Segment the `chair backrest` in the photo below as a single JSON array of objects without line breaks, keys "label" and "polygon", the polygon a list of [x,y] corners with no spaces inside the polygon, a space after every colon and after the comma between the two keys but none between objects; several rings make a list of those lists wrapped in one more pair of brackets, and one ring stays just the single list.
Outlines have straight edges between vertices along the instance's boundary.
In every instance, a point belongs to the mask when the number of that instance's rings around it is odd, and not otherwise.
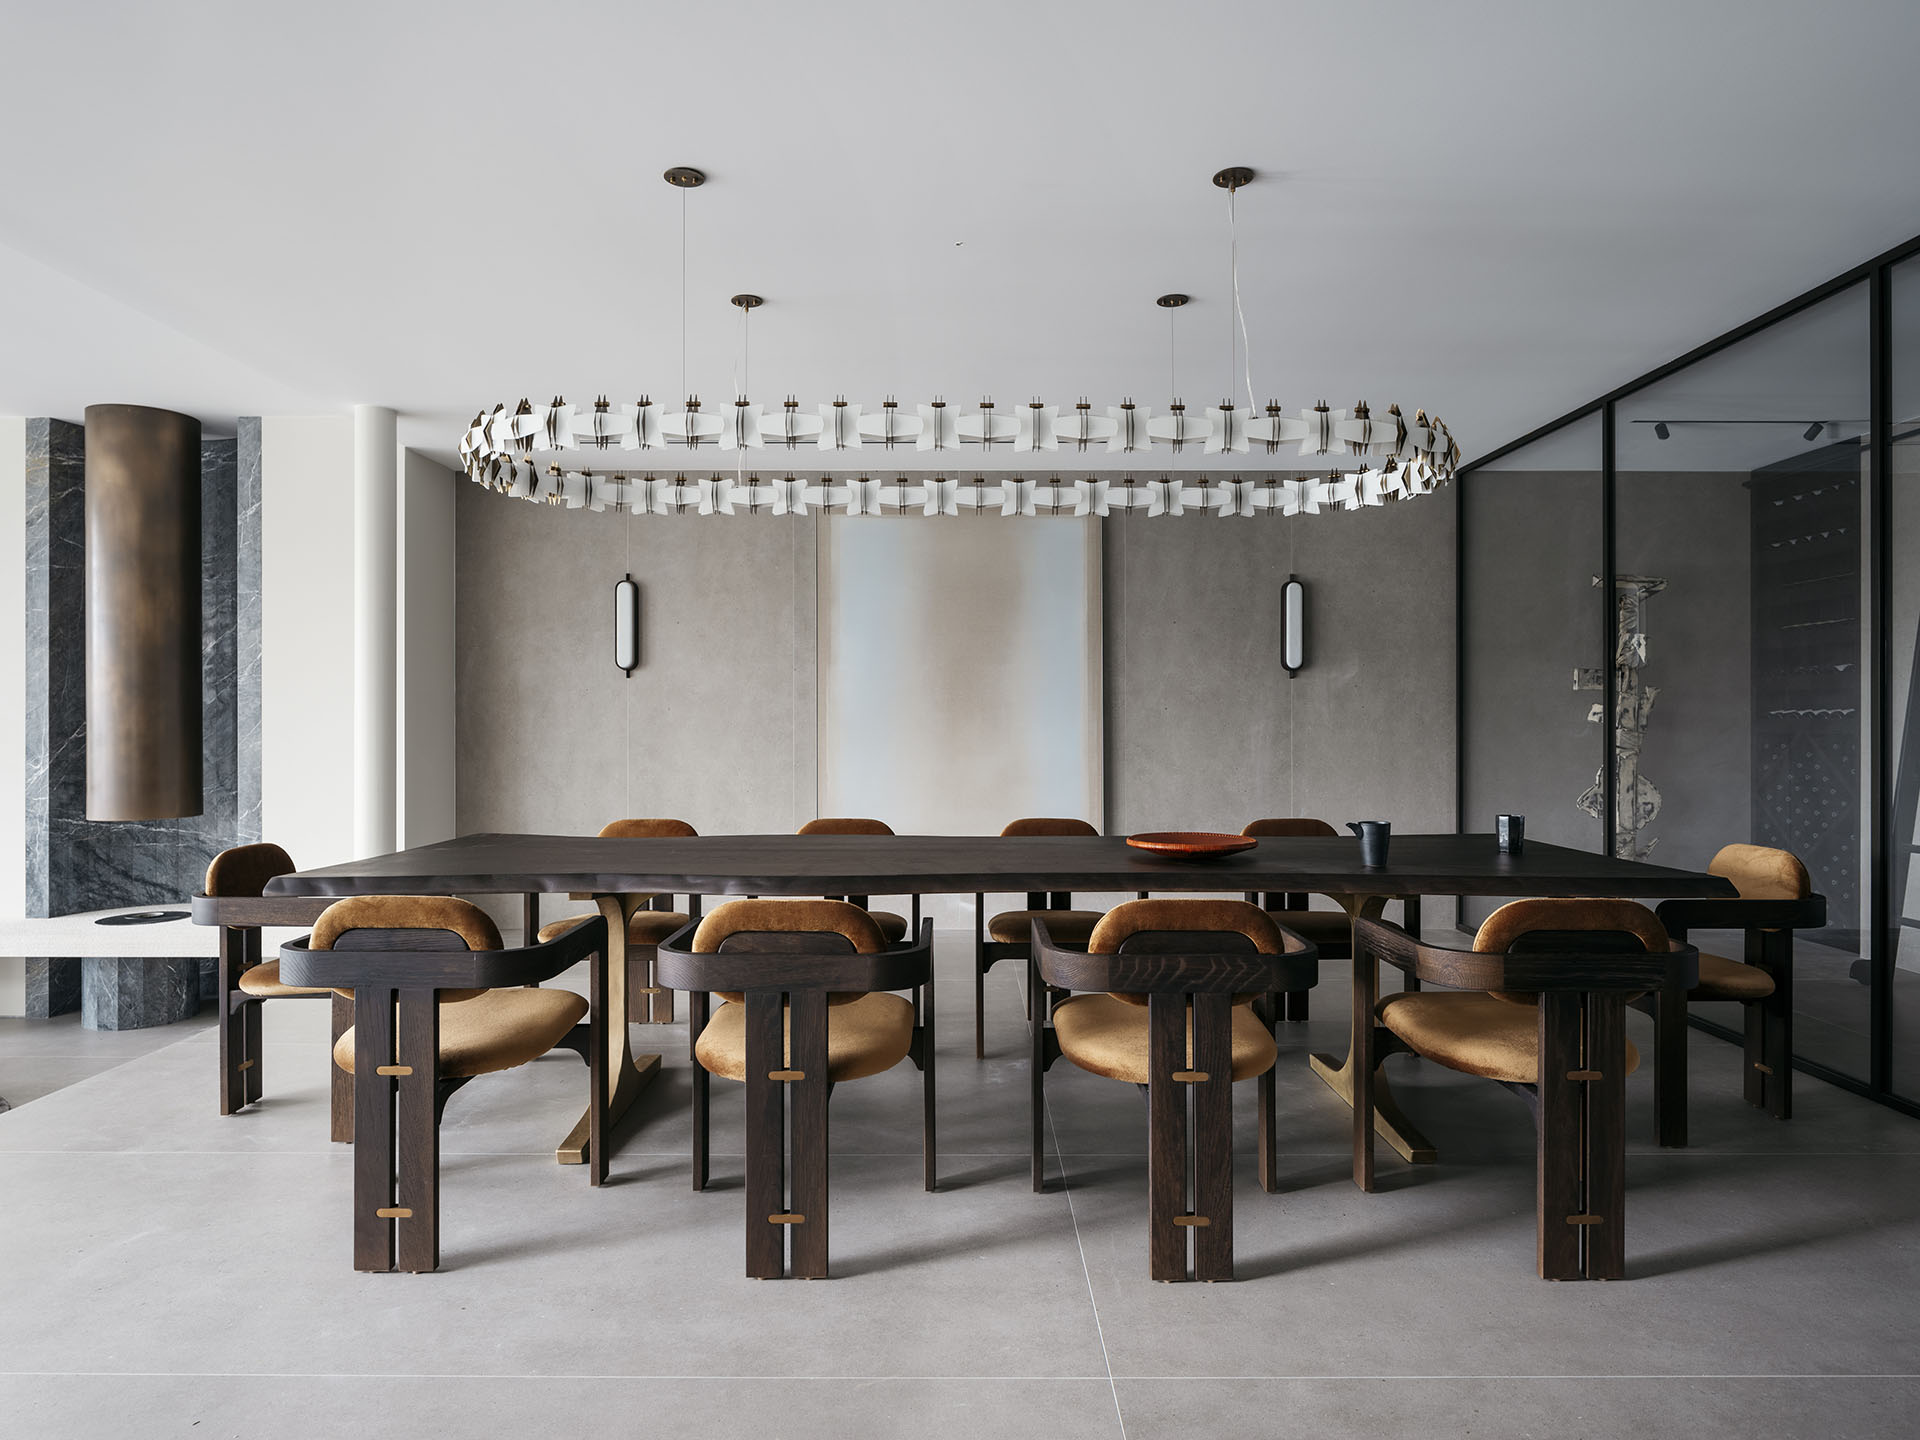
[{"label": "chair backrest", "polygon": [[[504,948],[497,928],[487,914],[469,902],[448,896],[353,896],[331,904],[316,921],[308,943],[313,950],[499,950]],[[483,989],[448,989],[438,992],[442,1003],[453,1003],[486,993]]]},{"label": "chair backrest", "polygon": [[808,822],[795,833],[802,835],[894,835],[894,831],[883,821],[867,818],[844,818],[822,817]]},{"label": "chair backrest", "polygon": [[1320,819],[1301,817],[1276,817],[1256,820],[1244,827],[1241,834],[1246,837],[1297,837],[1338,838],[1339,832],[1330,824]]},{"label": "chair backrest", "polygon": [[682,838],[697,837],[698,831],[685,821],[671,818],[629,818],[614,820],[603,826],[599,833],[600,838]]},{"label": "chair backrest", "polygon": [[1088,822],[1074,818],[1030,817],[1015,820],[1007,824],[999,834],[1003,837],[1036,836],[1096,837],[1100,832]]},{"label": "chair backrest", "polygon": [[1733,882],[1743,899],[1799,900],[1807,898],[1812,892],[1809,874],[1799,858],[1786,850],[1746,844],[1734,844],[1723,847],[1708,865],[1708,872]]},{"label": "chair backrest", "polygon": [[[1286,954],[1288,950],[1286,937],[1264,909],[1243,901],[1188,898],[1151,898],[1126,902],[1106,913],[1094,928],[1088,942],[1088,956],[1151,954],[1241,956]],[[1109,990],[1112,997],[1132,1005],[1146,1005],[1149,991],[1143,989]],[[1236,1004],[1248,1003],[1264,991],[1249,989],[1235,995]]]},{"label": "chair backrest", "polygon": [[283,847],[269,843],[255,843],[223,850],[211,860],[206,873],[202,892],[208,896],[251,897],[262,895],[266,882],[280,875],[294,873],[296,867]]},{"label": "chair backrest", "polygon": [[775,952],[793,949],[792,945],[767,943],[775,937],[803,938],[817,951],[823,939],[832,950],[831,937],[838,937],[852,953],[875,954],[886,948],[886,940],[870,914],[856,905],[832,899],[754,899],[725,902],[702,920],[693,937],[692,948],[695,953],[715,953],[746,948]]},{"label": "chair backrest", "polygon": [[[1533,945],[1551,944],[1547,937],[1581,932],[1639,942],[1638,948],[1648,953],[1664,953],[1671,947],[1668,932],[1651,909],[1636,902],[1617,899],[1536,897],[1509,902],[1495,910],[1477,929],[1472,948],[1478,953],[1503,953],[1530,948],[1529,937],[1541,937]],[[1537,993],[1494,991],[1496,998],[1523,1005],[1537,1005]]]}]

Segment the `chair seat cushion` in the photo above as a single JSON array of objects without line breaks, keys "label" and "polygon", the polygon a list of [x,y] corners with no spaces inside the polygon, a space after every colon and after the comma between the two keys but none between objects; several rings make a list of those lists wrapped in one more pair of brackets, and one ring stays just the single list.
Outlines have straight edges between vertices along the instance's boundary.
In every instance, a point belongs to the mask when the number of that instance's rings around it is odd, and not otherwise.
[{"label": "chair seat cushion", "polygon": [[1759,967],[1703,951],[1699,955],[1699,984],[1688,993],[1690,1001],[1711,1001],[1720,1000],[1747,1001],[1763,999],[1775,991],[1775,983],[1771,975]]},{"label": "chair seat cushion", "polygon": [[1064,945],[1085,945],[1104,912],[1080,910],[1017,910],[997,914],[988,919],[987,928],[988,938],[996,943],[1026,944],[1030,941],[1032,921],[1037,918],[1045,920],[1054,942]]},{"label": "chair seat cushion", "polygon": [[279,977],[280,963],[277,958],[250,967],[241,974],[237,982],[237,988],[249,995],[261,998],[276,998],[327,995],[333,993],[329,987],[296,987],[282,983]]},{"label": "chair seat cushion", "polygon": [[[1062,1054],[1080,1068],[1110,1078],[1136,1084],[1149,1083],[1149,1007],[1128,1003],[1111,994],[1084,994],[1059,1002],[1054,1009],[1054,1025]],[[1272,1034],[1247,1005],[1236,1005],[1232,1011],[1232,1079],[1237,1081],[1258,1076],[1273,1066],[1278,1053]],[[1191,1028],[1189,1024],[1189,1065],[1191,1061]]]},{"label": "chair seat cushion", "polygon": [[[685,913],[668,911],[641,910],[635,912],[628,922],[628,947],[656,945],[673,933],[691,922],[691,916]],[[541,927],[538,933],[539,943],[548,943],[593,917],[584,914],[553,921]]]},{"label": "chair seat cushion", "polygon": [[[852,1080],[887,1071],[908,1055],[914,1026],[913,1004],[904,997],[886,992],[872,992],[847,1003],[832,1006],[828,1012],[828,1070],[831,1081]],[[746,1076],[745,1004],[729,1000],[717,1009],[696,1042],[695,1058],[709,1073],[743,1082]],[[790,1009],[786,1016],[789,1035],[785,1059],[791,1062]]]},{"label": "chair seat cushion", "polygon": [[[1376,1009],[1382,1023],[1422,1056],[1461,1072],[1514,1083],[1538,1083],[1538,1008],[1509,1003],[1482,992],[1423,991],[1386,997]],[[1628,1074],[1639,1066],[1638,1052],[1629,1040],[1625,1048]]]},{"label": "chair seat cushion", "polygon": [[[440,1035],[439,1072],[446,1077],[472,1076],[511,1068],[532,1061],[550,1050],[588,1014],[588,1001],[576,993],[565,989],[515,988],[486,990],[471,999],[441,1003],[439,1015]],[[354,1071],[355,1031],[350,1027],[333,1048],[335,1063],[350,1074]]]}]

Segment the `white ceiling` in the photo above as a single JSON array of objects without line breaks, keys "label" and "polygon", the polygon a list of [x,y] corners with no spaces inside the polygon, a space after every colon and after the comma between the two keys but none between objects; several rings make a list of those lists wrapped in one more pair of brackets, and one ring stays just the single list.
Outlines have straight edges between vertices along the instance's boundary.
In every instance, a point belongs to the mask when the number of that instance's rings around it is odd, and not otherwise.
[{"label": "white ceiling", "polygon": [[448,457],[474,411],[500,400],[678,392],[681,195],[659,179],[669,164],[704,167],[711,183],[689,197],[690,384],[713,401],[731,393],[741,289],[769,297],[753,323],[753,398],[974,399],[1166,403],[1168,289],[1196,297],[1180,316],[1180,386],[1192,403],[1217,400],[1229,381],[1225,195],[1208,178],[1230,163],[1261,172],[1240,198],[1242,282],[1260,400],[1421,405],[1446,418],[1470,454],[1497,444],[1920,231],[1919,5],[1901,0],[1316,3],[857,3],[150,5],[43,4],[0,8],[9,82],[0,91],[0,412],[74,416],[95,401],[166,404],[223,426],[237,414],[320,412],[364,401],[398,408],[405,441]]}]

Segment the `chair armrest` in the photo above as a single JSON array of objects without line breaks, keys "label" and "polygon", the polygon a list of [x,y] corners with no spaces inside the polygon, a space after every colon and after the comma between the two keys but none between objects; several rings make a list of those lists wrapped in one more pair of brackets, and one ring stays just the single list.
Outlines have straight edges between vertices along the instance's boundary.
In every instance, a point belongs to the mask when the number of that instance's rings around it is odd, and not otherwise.
[{"label": "chair armrest", "polygon": [[696,952],[690,949],[697,924],[686,925],[658,944],[655,953],[655,976],[664,988],[694,992],[762,990],[893,991],[915,988],[928,982],[932,967],[932,920],[923,919],[918,937],[870,954],[806,949],[807,932],[794,932],[791,949]]},{"label": "chair armrest", "polygon": [[1658,904],[1654,912],[1671,934],[1682,936],[1696,929],[1817,929],[1827,924],[1827,901],[1824,895],[1815,894],[1798,900],[1696,899],[1671,899]]},{"label": "chair armrest", "polygon": [[323,896],[214,896],[195,894],[190,901],[192,924],[208,926],[257,927],[268,926],[309,926],[339,897]]},{"label": "chair armrest", "polygon": [[1287,931],[1287,950],[1280,954],[1131,952],[1091,954],[1083,950],[1065,948],[1053,942],[1044,919],[1032,920],[1031,953],[1046,983],[1059,989],[1143,994],[1158,991],[1247,993],[1309,989],[1318,982],[1318,950],[1313,944]]},{"label": "chair armrest", "polygon": [[[306,936],[281,946],[281,978],[289,985],[348,989],[366,985],[406,988],[463,989],[518,987],[550,980],[586,957],[607,952],[605,918],[597,915],[549,942],[507,950],[420,950],[364,948],[311,949]],[[395,936],[405,932],[386,931],[384,935]]]},{"label": "chair armrest", "polygon": [[1457,990],[1533,992],[1556,991],[1646,991],[1672,985],[1690,989],[1698,982],[1698,952],[1692,946],[1676,943],[1665,953],[1563,949],[1513,953],[1462,951],[1424,944],[1395,923],[1361,919],[1355,924],[1358,960],[1382,960],[1423,981]]}]

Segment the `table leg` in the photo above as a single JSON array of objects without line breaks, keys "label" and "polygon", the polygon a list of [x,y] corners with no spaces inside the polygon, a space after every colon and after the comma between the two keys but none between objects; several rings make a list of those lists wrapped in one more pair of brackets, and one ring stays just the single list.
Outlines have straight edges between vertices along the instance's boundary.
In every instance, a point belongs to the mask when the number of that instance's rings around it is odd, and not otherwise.
[{"label": "table leg", "polygon": [[[609,1135],[643,1088],[660,1072],[661,1056],[656,1053],[634,1054],[627,1019],[628,994],[627,945],[628,921],[640,902],[635,896],[603,895],[594,898],[609,927],[603,1026],[607,1048],[606,1082],[607,1099],[603,1122],[605,1135]],[[585,1111],[555,1152],[559,1164],[584,1164],[589,1159],[591,1116]]]},{"label": "table leg", "polygon": [[[1433,1164],[1437,1159],[1437,1150],[1398,1108],[1385,1075],[1377,1075],[1374,1080],[1374,1131],[1408,1162],[1415,1164]],[[1354,1080],[1352,1071],[1354,1047],[1350,1037],[1349,1050],[1345,1058],[1325,1053],[1313,1053],[1310,1058],[1311,1069],[1350,1106],[1353,1099]],[[1355,918],[1378,918],[1384,911],[1388,896],[1365,896],[1353,914]],[[1359,951],[1356,937],[1353,949],[1357,965]]]}]

